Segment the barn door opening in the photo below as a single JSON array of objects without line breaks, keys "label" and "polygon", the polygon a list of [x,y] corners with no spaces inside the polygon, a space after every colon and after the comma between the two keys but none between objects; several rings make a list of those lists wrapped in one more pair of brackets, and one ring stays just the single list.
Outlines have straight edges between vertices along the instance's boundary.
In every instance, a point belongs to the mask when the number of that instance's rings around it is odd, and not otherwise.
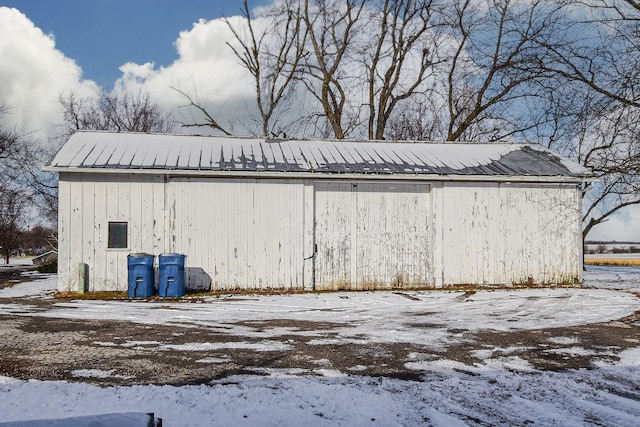
[{"label": "barn door opening", "polygon": [[429,227],[430,209],[429,184],[385,183],[320,182],[315,184],[315,241],[317,248],[315,259],[315,285],[317,289],[380,289],[422,287],[432,285],[430,232]]}]

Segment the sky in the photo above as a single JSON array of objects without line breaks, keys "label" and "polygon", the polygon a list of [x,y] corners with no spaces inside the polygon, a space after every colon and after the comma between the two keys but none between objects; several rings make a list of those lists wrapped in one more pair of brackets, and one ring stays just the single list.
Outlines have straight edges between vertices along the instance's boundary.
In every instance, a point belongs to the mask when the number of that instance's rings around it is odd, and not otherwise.
[{"label": "sky", "polygon": [[[141,89],[147,92],[168,112],[172,112],[178,120],[191,123],[203,120],[187,107],[187,99],[175,89],[189,94],[198,104],[206,105],[209,112],[233,134],[244,135],[254,132],[252,119],[257,115],[253,100],[254,92],[250,77],[226,44],[234,39],[224,19],[241,30],[244,20],[239,16],[243,1],[239,0],[191,0],[183,2],[176,0],[0,0],[0,103],[10,106],[12,113],[1,119],[5,125],[20,126],[50,141],[61,136],[62,110],[58,99],[73,92],[82,97],[92,96],[103,90],[136,92]],[[589,236],[590,240],[640,241],[640,208],[632,207],[617,214],[606,223],[595,227]],[[251,10],[270,4],[275,0],[249,0]],[[206,129],[199,128],[195,132],[204,133]]]},{"label": "sky", "polygon": [[[62,113],[58,97],[73,92],[82,97],[94,96],[101,91],[146,91],[168,112],[191,113],[184,107],[187,99],[171,87],[184,91],[209,109],[236,134],[247,134],[234,126],[233,118],[247,116],[252,90],[248,73],[242,68],[226,43],[233,38],[225,19],[240,29],[245,20],[240,16],[243,1],[191,0],[187,2],[164,0],[109,0],[66,0],[48,1],[26,0],[0,0],[0,102],[11,107],[11,116],[2,119],[10,124],[25,125],[31,132],[39,132],[47,137],[56,136],[56,126],[61,123]],[[272,0],[249,0],[251,11]],[[183,121],[195,121],[188,117]]]},{"label": "sky", "polygon": [[[242,6],[242,0],[191,0],[187,1],[169,0],[58,0],[54,1],[32,0],[0,0],[0,5],[18,9],[46,34],[53,34],[58,49],[82,68],[84,78],[92,80],[104,87],[110,87],[121,75],[120,66],[128,62],[143,64],[151,61],[157,66],[169,66],[178,56],[174,43],[182,31],[188,31],[201,19],[209,20],[238,14]],[[250,7],[264,5],[266,0],[258,1],[250,0]]]},{"label": "sky", "polygon": [[[639,416],[640,348],[637,342],[625,349],[614,347],[594,348],[579,338],[555,328],[611,321],[634,314],[640,307],[640,300],[631,293],[640,290],[639,268],[627,267],[597,268],[585,272],[585,288],[534,289],[479,291],[467,297],[464,291],[369,292],[273,295],[232,295],[208,298],[198,305],[173,302],[65,300],[47,306],[32,301],[50,297],[57,285],[55,276],[0,289],[0,312],[12,320],[29,316],[77,319],[115,320],[150,325],[198,326],[212,329],[214,341],[172,345],[171,350],[189,352],[216,349],[231,352],[236,348],[253,349],[257,352],[286,350],[294,335],[310,346],[358,344],[398,343],[425,344],[425,352],[410,353],[404,367],[422,375],[421,382],[358,374],[366,366],[354,365],[344,372],[332,366],[328,359],[316,359],[317,368],[312,371],[263,367],[255,375],[235,375],[195,386],[148,385],[101,387],[87,382],[121,375],[125,372],[94,365],[70,371],[76,382],[23,380],[0,376],[0,422],[92,415],[97,423],[99,414],[124,412],[153,413],[169,426],[237,425],[242,426],[282,425],[349,426],[406,425],[459,426],[486,425],[636,425]],[[539,339],[557,359],[592,358],[594,367],[589,369],[540,370],[519,355],[529,343],[516,340],[503,347],[469,340],[471,334],[482,330],[515,332],[548,328]],[[116,341],[93,342],[108,349],[120,346],[142,352],[162,352],[166,344],[155,341]],[[263,327],[261,322],[276,319],[323,322],[328,329]],[[467,364],[442,350],[462,341],[477,346]],[[224,358],[199,358],[198,363],[228,363]]]}]

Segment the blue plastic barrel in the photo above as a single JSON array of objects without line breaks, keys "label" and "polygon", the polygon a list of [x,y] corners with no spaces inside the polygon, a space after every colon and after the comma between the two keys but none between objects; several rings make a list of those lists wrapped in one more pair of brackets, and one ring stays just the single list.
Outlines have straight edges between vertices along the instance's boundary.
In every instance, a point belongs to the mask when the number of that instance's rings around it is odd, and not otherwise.
[{"label": "blue plastic barrel", "polygon": [[141,297],[148,297],[153,296],[155,291],[154,276],[154,270],[153,265],[155,256],[147,254],[129,254],[127,258],[128,274],[128,298]]},{"label": "blue plastic barrel", "polygon": [[168,254],[159,254],[159,281],[158,286],[159,296],[164,297],[181,297],[185,295],[185,255],[181,254],[170,253]]}]

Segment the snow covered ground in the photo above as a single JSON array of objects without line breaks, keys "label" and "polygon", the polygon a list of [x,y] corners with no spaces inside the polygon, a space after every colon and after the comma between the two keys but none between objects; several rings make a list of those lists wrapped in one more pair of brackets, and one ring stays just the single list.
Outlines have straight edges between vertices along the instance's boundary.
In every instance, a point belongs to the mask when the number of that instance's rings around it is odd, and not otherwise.
[{"label": "snow covered ground", "polygon": [[7,266],[15,266],[26,265],[30,266],[33,265],[32,261],[32,257],[10,257],[9,260],[9,264],[4,264],[5,261],[2,257],[0,260],[0,268]]},{"label": "snow covered ground", "polygon": [[[498,348],[476,350],[481,363],[468,364],[446,359],[431,360],[416,353],[406,366],[424,373],[422,382],[359,376],[355,365],[351,376],[335,370],[319,368],[314,376],[301,377],[294,372],[265,370],[265,376],[234,376],[205,385],[176,387],[162,386],[100,387],[81,383],[26,381],[0,377],[0,422],[49,417],[54,418],[117,412],[154,412],[167,426],[256,425],[433,425],[437,426],[476,425],[639,425],[640,416],[640,340],[630,334],[629,341],[637,344],[619,353],[616,359],[605,358],[593,369],[546,371],[534,369],[528,362]],[[313,336],[314,331],[280,331],[276,328],[259,332],[236,324],[243,320],[294,319],[340,323],[332,342],[419,342],[445,346],[457,340],[458,329],[510,331],[579,325],[616,320],[640,311],[640,299],[630,292],[640,292],[640,267],[589,267],[583,289],[539,289],[462,292],[384,292],[334,293],[270,296],[225,296],[207,299],[201,304],[89,301],[59,302],[45,312],[35,305],[13,304],[11,297],[51,298],[55,283],[55,276],[0,290],[0,313],[11,315],[123,320],[147,324],[198,325],[237,334],[258,334],[265,351],[287,345],[277,339],[279,335],[295,333]],[[408,328],[402,318],[408,315],[423,314],[433,328]],[[574,337],[560,337],[569,356],[588,353]],[[111,375],[107,371],[85,370],[76,374],[80,377]],[[323,345],[329,341],[320,337],[309,345]]]}]

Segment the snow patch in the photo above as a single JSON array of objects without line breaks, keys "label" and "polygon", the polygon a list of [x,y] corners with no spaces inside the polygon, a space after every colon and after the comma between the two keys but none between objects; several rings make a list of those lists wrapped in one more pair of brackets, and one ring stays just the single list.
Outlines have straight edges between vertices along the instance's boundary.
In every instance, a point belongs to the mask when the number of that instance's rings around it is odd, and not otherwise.
[{"label": "snow patch", "polygon": [[119,344],[112,342],[105,342],[99,341],[95,341],[91,343],[94,345],[105,347],[118,347],[119,345]]},{"label": "snow patch", "polygon": [[469,352],[475,357],[482,360],[491,358],[497,353],[505,355],[519,351],[527,350],[527,347],[509,346],[511,347],[496,347],[489,349],[480,349]]},{"label": "snow patch", "polygon": [[226,349],[245,349],[255,351],[283,351],[291,349],[291,345],[276,341],[263,341],[258,343],[238,342],[228,342],[206,343],[202,343],[170,344],[161,345],[158,350],[198,351],[208,351]]},{"label": "snow patch", "polygon": [[552,337],[547,339],[547,341],[557,344],[564,345],[578,344],[580,341],[578,338],[574,337]]},{"label": "snow patch", "polygon": [[16,384],[20,383],[20,381],[16,379],[10,377],[2,376],[0,374],[0,385],[5,385]]},{"label": "snow patch", "polygon": [[[113,407],[126,412],[153,412],[168,425],[208,426],[213,425],[329,425],[333,426],[410,425],[458,426],[467,425],[582,425],[586,422],[610,425],[636,425],[640,414],[640,404],[637,398],[640,387],[640,346],[621,351],[617,362],[598,361],[596,369],[555,372],[533,370],[525,360],[511,354],[523,348],[513,347],[480,349],[473,354],[483,362],[470,366],[454,360],[434,360],[438,355],[418,352],[411,353],[405,368],[425,372],[420,382],[346,375],[332,368],[329,359],[318,359],[306,378],[300,369],[262,369],[268,376],[233,376],[201,386],[160,386],[100,387],[74,382],[22,381],[0,376],[0,421],[92,415]],[[283,331],[266,328],[264,335],[242,322],[277,319],[326,322],[328,310],[334,326],[312,331],[287,331],[297,335],[325,333],[332,338],[316,337],[313,344],[382,343],[408,342],[417,345],[464,340],[465,333],[451,332],[447,328],[472,332],[483,329],[518,330],[567,326],[616,320],[640,310],[640,299],[628,292],[640,290],[640,269],[589,269],[585,275],[585,289],[540,289],[481,291],[463,300],[460,292],[408,292],[415,300],[387,292],[338,293],[242,297],[225,297],[223,302],[210,298],[202,304],[165,303],[163,308],[154,303],[78,300],[55,304],[51,310],[16,303],[9,298],[36,295],[48,297],[56,287],[55,276],[0,290],[0,312],[21,311],[21,315],[133,321],[143,324],[169,324],[178,322],[186,328],[201,325],[214,326],[217,333],[239,336],[246,331],[256,338]],[[289,350],[290,344],[266,339],[256,342],[240,342],[170,345],[147,341],[126,341],[124,345],[182,349],[186,351],[230,349]],[[569,356],[585,351],[571,337],[555,337],[550,342],[571,347],[563,351]],[[73,373],[78,378],[108,378],[117,372],[81,368]],[[406,325],[407,317],[422,318],[428,313],[429,327]],[[225,363],[225,357],[199,359],[198,363]],[[122,344],[95,341],[95,345],[108,347]],[[365,370],[364,365],[354,365],[349,371]]]},{"label": "snow patch", "polygon": [[125,379],[130,377],[119,375],[114,375],[115,370],[85,369],[81,369],[77,370],[74,370],[70,372],[73,377],[86,378],[121,378]]},{"label": "snow patch", "polygon": [[561,354],[565,354],[571,356],[592,356],[600,353],[590,350],[576,346],[571,347],[563,348],[544,350],[548,353]]},{"label": "snow patch", "polygon": [[228,357],[221,358],[211,357],[208,357],[196,360],[197,363],[210,364],[214,364],[227,363],[231,361],[232,361],[232,359]]},{"label": "snow patch", "polygon": [[[501,357],[488,359],[484,361],[484,365],[482,368],[486,367],[491,370],[505,370],[517,372],[526,371],[533,372],[531,371],[536,371],[529,362],[523,359],[518,356],[507,356],[505,357]],[[476,367],[479,365],[475,365]]]},{"label": "snow patch", "polygon": [[623,366],[640,366],[640,347],[636,348],[633,348],[625,350],[618,354],[620,360],[619,364]]},{"label": "snow patch", "polygon": [[57,275],[53,274],[41,276],[44,278],[26,282],[22,282],[18,284],[0,289],[0,298],[30,297],[35,296],[43,298],[52,298],[57,289]]},{"label": "snow patch", "polygon": [[[615,366],[628,367],[635,368],[640,366],[640,347],[623,350],[615,356],[620,360],[614,362],[608,361],[597,361],[593,364],[598,367]],[[640,390],[640,383],[638,387]]]}]

